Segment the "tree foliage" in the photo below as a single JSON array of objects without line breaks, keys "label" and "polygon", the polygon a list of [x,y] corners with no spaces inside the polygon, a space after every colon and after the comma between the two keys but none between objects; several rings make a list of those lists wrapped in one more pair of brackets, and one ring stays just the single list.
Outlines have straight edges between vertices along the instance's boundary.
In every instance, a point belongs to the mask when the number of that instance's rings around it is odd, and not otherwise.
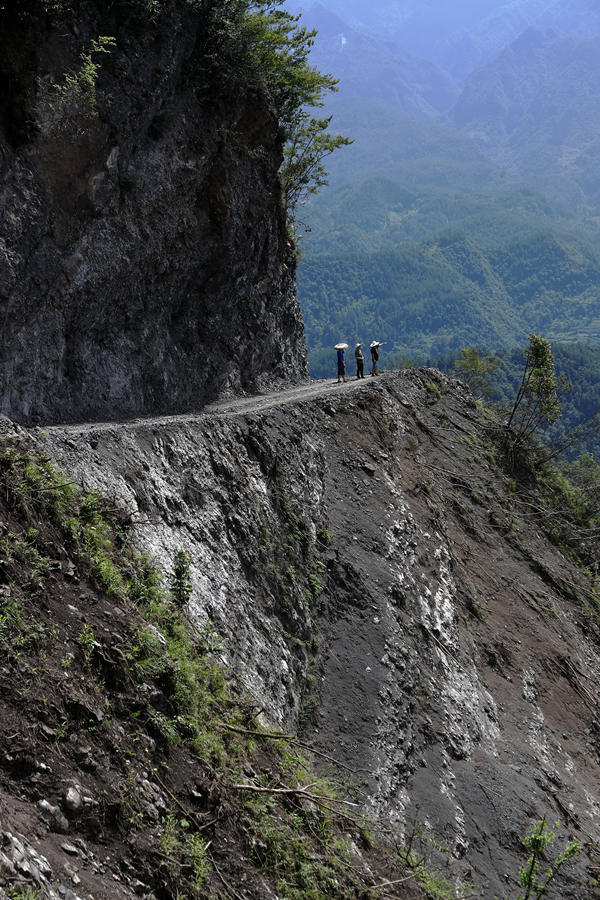
[{"label": "tree foliage", "polygon": [[548,845],[555,839],[558,822],[553,829],[549,829],[544,818],[531,823],[529,831],[522,844],[531,852],[527,864],[520,869],[519,876],[520,885],[524,888],[524,892],[516,900],[529,900],[533,898],[537,900],[547,892],[548,887],[555,879],[563,866],[582,850],[581,845],[575,840],[569,842],[556,859],[541,872],[541,861]]},{"label": "tree foliage", "polygon": [[310,53],[316,32],[301,25],[300,15],[293,15],[280,7],[280,0],[215,0],[208,4],[195,0],[189,0],[200,12],[205,36],[198,65],[206,77],[206,86],[214,86],[215,80],[233,90],[260,94],[265,97],[278,121],[285,144],[284,157],[280,175],[286,207],[292,219],[295,206],[308,194],[317,192],[327,182],[323,160],[339,147],[350,142],[347,138],[329,133],[330,118],[319,118],[311,115],[309,110],[321,106],[327,93],[336,90],[337,80],[333,75],[323,73],[310,64]]},{"label": "tree foliage", "polygon": [[190,573],[190,566],[191,562],[189,554],[180,548],[174,555],[173,569],[169,581],[171,596],[177,605],[183,607],[189,600],[193,591],[193,586]]},{"label": "tree foliage", "polygon": [[498,360],[496,356],[492,355],[481,356],[477,348],[473,346],[469,348],[461,348],[461,359],[454,360],[453,372],[470,387],[475,396],[490,398],[493,392],[493,375],[498,367]]},{"label": "tree foliage", "polygon": [[101,55],[111,53],[117,44],[113,36],[100,36],[90,42],[89,47],[80,53],[80,65],[78,69],[66,73],[60,83],[51,86],[51,96],[47,105],[45,127],[46,131],[73,126],[79,131],[83,131],[89,121],[97,116],[97,106],[96,85],[101,66]]},{"label": "tree foliage", "polygon": [[551,426],[561,414],[561,407],[559,397],[559,386],[567,387],[563,383],[558,381],[555,372],[553,352],[548,340],[531,333],[528,345],[524,352],[525,360],[521,381],[506,424],[507,429],[513,428],[521,441],[531,436],[540,429]]},{"label": "tree foliage", "polygon": [[313,117],[302,109],[296,117],[296,121],[290,130],[288,139],[284,151],[284,159],[281,169],[281,178],[286,206],[293,219],[296,208],[312,194],[316,193],[328,183],[323,160],[340,147],[353,143],[350,139],[341,135],[334,135],[327,131],[332,117],[320,118]]}]

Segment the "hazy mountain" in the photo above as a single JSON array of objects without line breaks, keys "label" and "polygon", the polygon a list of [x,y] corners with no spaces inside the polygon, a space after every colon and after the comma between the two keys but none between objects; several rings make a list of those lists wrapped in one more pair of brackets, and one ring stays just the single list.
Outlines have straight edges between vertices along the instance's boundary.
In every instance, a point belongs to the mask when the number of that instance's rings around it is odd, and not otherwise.
[{"label": "hazy mountain", "polygon": [[341,96],[373,97],[399,106],[405,111],[417,116],[431,116],[448,109],[455,102],[460,92],[458,85],[448,74],[430,62],[414,55],[392,40],[352,27],[320,4],[312,8],[304,17],[305,24],[319,30],[310,59],[320,70],[334,73],[340,80],[339,90]]},{"label": "hazy mountain", "polygon": [[[373,2],[366,0],[321,0],[322,4],[329,10],[337,14],[354,27],[367,29],[372,32],[390,37],[417,53],[435,59],[434,48],[445,41],[449,35],[472,29],[489,14],[500,9],[505,4],[500,0],[460,0],[451,4],[444,0],[380,0]],[[292,0],[287,5],[306,14],[311,8],[314,0]]]},{"label": "hazy mountain", "polygon": [[576,34],[584,36],[600,33],[600,11],[595,3],[590,0],[513,0],[486,17],[470,31],[474,43],[481,48],[483,53],[490,57],[498,53],[530,27],[545,28],[554,28],[566,34]]},{"label": "hazy mountain", "polygon": [[600,137],[598,133],[600,118],[600,37],[583,38],[563,35],[557,32],[529,29],[490,64],[470,76],[449,118],[457,128],[471,136],[487,157],[510,173],[531,179],[545,186],[555,183],[575,197],[586,197],[594,202],[600,202],[600,182],[597,175],[600,156]]},{"label": "hazy mountain", "polygon": [[367,97],[346,98],[337,94],[327,103],[327,111],[333,114],[332,128],[351,137],[355,143],[336,154],[327,162],[331,186],[381,175],[406,184],[468,192],[489,187],[501,181],[498,170],[487,161],[472,139],[448,125],[442,125],[428,119],[412,117],[395,105]]},{"label": "hazy mountain", "polygon": [[[586,36],[600,33],[600,10],[593,0],[467,0],[449,4],[444,0],[406,1],[384,0],[374,3],[363,0],[320,0],[326,9],[340,16],[354,28],[361,28],[395,41],[415,54],[431,61],[461,81],[477,67],[488,63],[506,46],[514,41],[529,27],[555,28],[565,33]],[[309,19],[312,2],[292,0],[291,7],[300,10]]]},{"label": "hazy mountain", "polygon": [[554,28],[565,34],[575,34],[581,36],[600,34],[600,10],[589,0],[518,0],[511,0],[461,31],[450,32],[447,38],[432,45],[429,51],[422,49],[423,54],[449,71],[456,79],[463,79],[475,69],[490,62],[507,46],[516,40],[532,26],[539,29]]}]

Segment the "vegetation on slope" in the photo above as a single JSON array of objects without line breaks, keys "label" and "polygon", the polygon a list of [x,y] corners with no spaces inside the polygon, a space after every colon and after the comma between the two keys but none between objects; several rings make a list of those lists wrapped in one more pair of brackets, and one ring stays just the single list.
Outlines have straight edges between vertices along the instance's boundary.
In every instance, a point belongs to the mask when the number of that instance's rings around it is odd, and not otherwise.
[{"label": "vegetation on slope", "polygon": [[[590,347],[580,344],[552,343],[551,347],[557,376],[560,380],[561,415],[547,432],[547,443],[552,453],[563,447],[568,459],[575,460],[583,450],[600,459],[600,347]],[[497,351],[493,353],[473,347],[461,349],[462,359],[457,359],[457,354],[452,353],[430,360],[431,364],[443,371],[457,375],[468,382],[476,395],[490,400],[501,408],[509,408],[516,394],[523,364],[523,350],[514,348],[508,351]],[[488,374],[483,373],[487,365],[489,369]]]},{"label": "vegetation on slope", "polygon": [[[458,229],[485,250],[500,248],[512,242],[526,240],[532,233],[553,231],[574,237],[596,250],[600,247],[600,232],[594,208],[573,204],[563,204],[530,189],[505,184],[494,191],[474,190],[457,194],[449,190],[417,189],[413,178],[407,178],[404,184],[391,178],[370,177],[364,180],[359,179],[325,191],[306,208],[304,216],[312,231],[303,238],[305,251],[316,257],[353,253],[364,254],[396,249],[400,244],[423,241],[451,228]],[[343,155],[345,162],[354,149]]]},{"label": "vegetation on slope", "polygon": [[[593,579],[593,587],[590,593],[592,618],[597,632],[600,621],[600,604],[598,576],[598,548],[600,540],[600,461],[586,454],[569,463],[560,458],[566,446],[577,446],[578,428],[556,435],[555,426],[562,414],[561,394],[570,387],[562,375],[557,377],[553,352],[549,341],[532,333],[519,361],[514,361],[511,373],[512,391],[504,403],[479,401],[481,410],[501,465],[513,480],[513,490],[525,497],[528,505],[537,511],[540,523],[553,542]],[[479,397],[490,397],[499,362],[497,357],[479,355],[475,348],[462,351],[460,360],[455,361],[453,372],[469,384]],[[597,406],[591,424],[591,436],[597,442],[600,429],[600,410]]]}]

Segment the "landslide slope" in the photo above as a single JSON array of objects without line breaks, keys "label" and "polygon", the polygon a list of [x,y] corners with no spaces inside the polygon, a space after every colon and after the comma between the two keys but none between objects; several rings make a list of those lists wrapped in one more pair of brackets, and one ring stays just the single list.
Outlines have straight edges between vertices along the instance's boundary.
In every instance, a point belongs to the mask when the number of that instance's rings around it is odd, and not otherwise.
[{"label": "landslide slope", "polygon": [[178,547],[189,553],[194,590],[187,610],[199,625],[209,620],[225,640],[223,655],[241,677],[268,721],[303,732],[321,751],[351,769],[356,800],[396,840],[410,846],[445,878],[444,896],[516,897],[518,871],[526,856],[521,840],[533,818],[557,821],[560,847],[572,836],[586,848],[547,896],[581,900],[596,894],[600,835],[600,758],[597,687],[600,670],[596,544],[587,547],[586,568],[577,563],[578,535],[561,525],[569,500],[550,470],[526,466],[507,475],[491,424],[464,387],[433,370],[408,371],[349,385],[322,383],[300,391],[217,406],[205,415],[53,429],[37,437],[70,475],[98,488],[133,517],[141,544],[169,566]]},{"label": "landslide slope", "polygon": [[189,593],[185,566],[169,579],[134,547],[131,518],[97,493],[79,488],[53,467],[26,434],[10,427],[0,442],[0,900],[123,900],[140,896],[153,900],[183,900],[351,898],[422,900],[424,895],[393,848],[374,841],[352,805],[340,800],[340,788],[314,773],[303,745],[265,732],[256,719],[258,709],[223,665],[219,640],[210,629],[194,629],[181,609]]}]

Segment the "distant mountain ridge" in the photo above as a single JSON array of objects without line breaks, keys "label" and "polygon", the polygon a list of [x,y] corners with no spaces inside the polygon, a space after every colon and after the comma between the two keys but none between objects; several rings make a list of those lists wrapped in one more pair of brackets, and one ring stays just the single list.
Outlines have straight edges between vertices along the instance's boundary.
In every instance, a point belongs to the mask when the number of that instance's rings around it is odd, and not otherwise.
[{"label": "distant mountain ridge", "polygon": [[544,29],[553,28],[567,35],[589,36],[600,33],[600,10],[588,0],[521,0],[513,0],[486,15],[479,21],[461,32],[453,32],[443,41],[432,48],[432,56],[425,54],[429,58],[435,57],[438,63],[459,80],[463,80],[476,69],[491,62],[495,57],[530,28]]},{"label": "distant mountain ridge", "polygon": [[[441,353],[470,344],[504,347],[521,345],[531,329],[556,340],[600,343],[600,214],[600,10],[586,0],[526,0],[444,3],[440,0],[368,3],[363,0],[323,0],[318,10],[323,26],[313,57],[320,68],[341,76],[341,90],[328,104],[334,128],[356,141],[328,162],[331,187],[303,210],[302,219],[313,230],[305,238],[305,254],[298,281],[313,375],[320,374],[319,355],[342,334],[385,335],[396,352]],[[430,91],[444,68],[465,83],[448,113]],[[386,54],[395,54],[394,66],[386,68]],[[429,69],[424,58],[438,64]]]},{"label": "distant mountain ridge", "polygon": [[434,116],[449,109],[459,96],[460,89],[452,77],[433,63],[421,58],[405,49],[389,37],[384,37],[353,27],[321,4],[316,4],[304,17],[308,25],[318,31],[310,59],[320,70],[333,72],[340,81],[339,90],[341,97],[370,97],[392,103],[408,113],[417,116]]},{"label": "distant mountain ridge", "polygon": [[510,173],[536,180],[538,185],[549,184],[551,177],[559,177],[565,190],[573,196],[600,203],[600,183],[597,176],[600,157],[600,139],[598,129],[600,118],[600,36],[584,38],[549,30],[529,29],[487,66],[471,74],[449,118],[457,129],[470,136],[490,160]]},{"label": "distant mountain ridge", "polygon": [[329,181],[332,186],[378,175],[384,175],[401,183],[415,184],[458,191],[470,191],[499,183],[498,169],[489,162],[470,136],[462,134],[450,124],[445,124],[428,118],[411,116],[397,105],[370,97],[346,97],[337,94],[328,101],[325,111],[333,115],[332,128],[352,138],[355,142],[328,160]]},{"label": "distant mountain ridge", "polygon": [[[319,69],[333,72],[340,80],[339,94],[328,102],[327,111],[334,114],[333,128],[354,138],[355,145],[336,155],[329,166],[334,184],[344,179],[384,175],[402,183],[435,184],[461,191],[476,189],[501,175],[568,201],[600,202],[600,184],[596,176],[600,152],[596,123],[600,121],[600,12],[583,0],[576,0],[571,13],[563,0],[514,0],[479,18],[475,31],[463,33],[458,44],[452,44],[458,31],[446,37],[446,49],[452,46],[466,60],[474,46],[479,54],[496,56],[470,74],[459,96],[457,83],[444,70],[409,52],[393,40],[349,25],[330,9],[337,0],[326,0],[307,11],[306,24],[319,30],[311,58]],[[440,127],[427,128],[407,118],[439,120]],[[351,15],[367,8],[356,0],[345,12]],[[549,23],[571,29],[570,33],[545,26]],[[408,23],[410,19],[411,4],[402,5]],[[378,8],[380,25],[388,5]],[[517,38],[503,48],[501,42],[515,34]],[[478,157],[472,176],[466,172]],[[543,29],[529,25],[541,21]],[[426,6],[431,14],[436,4]]]},{"label": "distant mountain ridge", "polygon": [[[590,0],[479,0],[463,0],[450,5],[444,0],[403,0],[380,0],[376,4],[364,0],[321,0],[320,6],[339,17],[354,29],[367,29],[371,34],[383,36],[447,71],[455,79],[464,80],[475,68],[486,64],[529,27],[554,28],[564,33],[585,36],[600,34],[600,8]],[[311,0],[291,0],[291,8],[302,11],[308,22],[313,17],[314,4]]]}]

